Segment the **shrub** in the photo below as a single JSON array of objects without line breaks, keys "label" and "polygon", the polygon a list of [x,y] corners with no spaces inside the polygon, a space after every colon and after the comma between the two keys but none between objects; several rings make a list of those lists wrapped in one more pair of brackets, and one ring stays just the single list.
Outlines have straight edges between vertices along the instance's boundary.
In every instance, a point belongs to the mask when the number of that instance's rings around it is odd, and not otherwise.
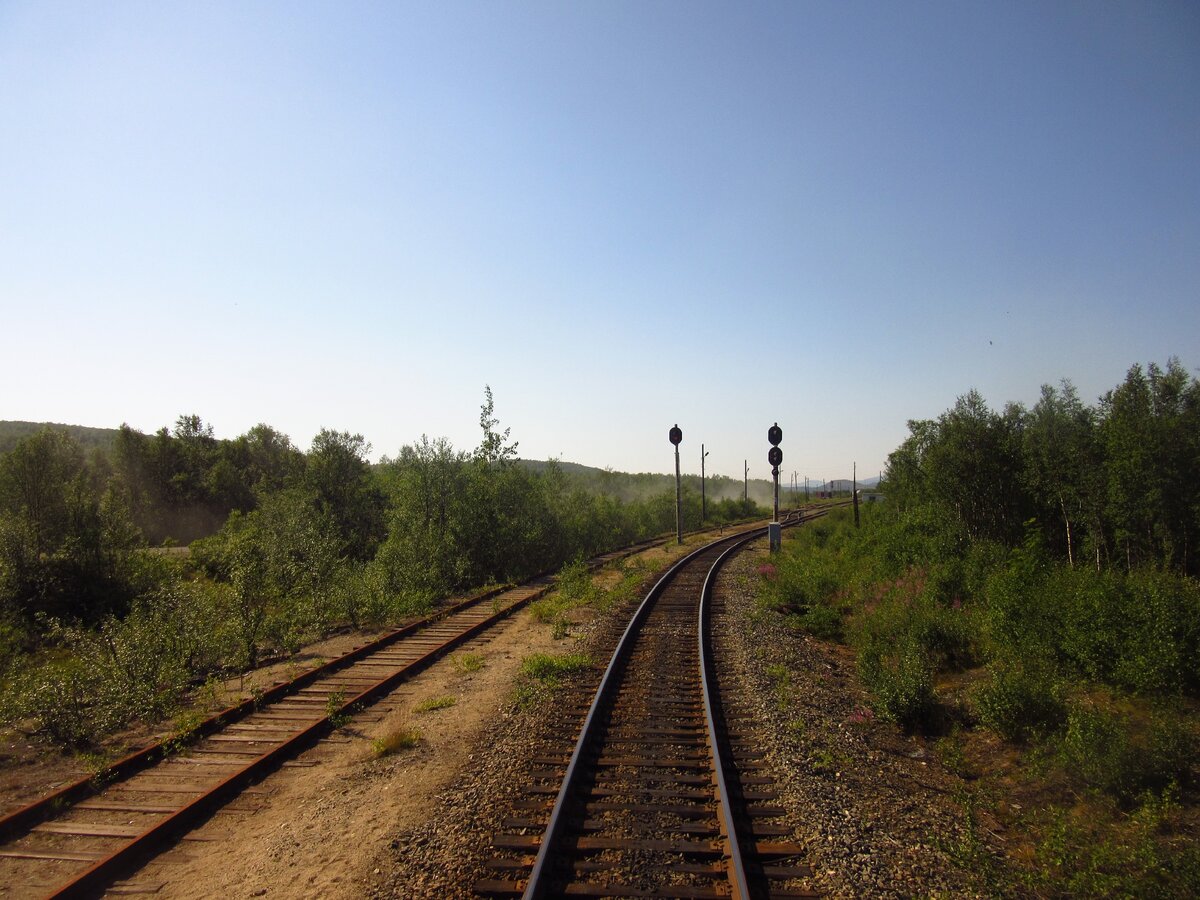
[{"label": "shrub", "polygon": [[934,707],[932,683],[933,666],[927,654],[914,642],[906,641],[898,646],[878,639],[873,639],[860,650],[858,662],[860,675],[875,699],[876,708],[882,716],[907,728],[919,728],[928,722]]},{"label": "shrub", "polygon": [[82,746],[91,742],[98,732],[94,699],[99,679],[97,672],[78,658],[67,658],[18,675],[6,697],[3,712],[6,719],[33,717],[39,722],[37,728],[58,743],[67,746]]},{"label": "shrub", "polygon": [[991,667],[991,680],[978,689],[975,698],[980,720],[1007,740],[1021,740],[1055,729],[1062,723],[1065,713],[1061,688],[1050,674],[1042,670],[1016,665],[997,665]]},{"label": "shrub", "polygon": [[1195,741],[1178,719],[1155,715],[1147,726],[1140,727],[1131,719],[1090,704],[1080,704],[1071,709],[1062,746],[1065,763],[1083,782],[1126,804],[1148,791],[1160,792],[1189,780]]},{"label": "shrub", "polygon": [[995,655],[1034,657],[1043,660],[1055,660],[1059,665],[1086,678],[1143,693],[1172,694],[1195,690],[1200,684],[1200,588],[1192,580],[1159,572],[1098,572],[1088,569],[1061,569],[1030,572],[1012,567],[989,580],[987,591],[989,631]]},{"label": "shrub", "polygon": [[823,604],[817,604],[810,607],[803,613],[793,617],[793,621],[802,629],[817,638],[823,640],[840,642],[844,636],[844,624],[842,611]]}]

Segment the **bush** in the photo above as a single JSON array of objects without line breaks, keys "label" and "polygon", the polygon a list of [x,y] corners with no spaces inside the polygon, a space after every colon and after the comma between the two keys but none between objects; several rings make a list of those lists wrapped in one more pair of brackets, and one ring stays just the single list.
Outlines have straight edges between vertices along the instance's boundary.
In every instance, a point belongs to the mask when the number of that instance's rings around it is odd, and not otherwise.
[{"label": "bush", "polygon": [[919,728],[928,723],[934,708],[932,681],[933,668],[931,660],[919,645],[910,640],[897,645],[878,639],[873,639],[860,649],[858,664],[861,677],[874,697],[876,708],[883,717],[907,728]]},{"label": "bush", "polygon": [[89,744],[98,732],[94,699],[99,683],[99,674],[80,658],[66,658],[17,675],[6,694],[0,711],[7,721],[31,717],[37,720],[39,730],[61,745],[75,747]]},{"label": "bush", "polygon": [[1189,780],[1195,743],[1191,735],[1177,719],[1160,716],[1153,716],[1148,725],[1140,727],[1131,719],[1090,704],[1079,704],[1071,710],[1062,744],[1062,753],[1067,767],[1085,783],[1126,804],[1148,791],[1160,793],[1173,785],[1183,784]]},{"label": "bush", "polygon": [[840,642],[844,636],[844,624],[842,611],[823,604],[818,604],[809,607],[805,612],[792,617],[793,621],[802,629],[817,638],[823,640]]},{"label": "bush", "polygon": [[989,629],[995,655],[1051,660],[1082,677],[1143,693],[1173,694],[1195,690],[1200,684],[1200,588],[1189,579],[1160,572],[1115,573],[1063,568],[1030,572],[1016,565],[992,577],[987,586]]},{"label": "bush", "polygon": [[1042,670],[1015,665],[999,665],[991,667],[991,680],[976,691],[976,703],[980,719],[984,724],[1008,740],[1021,740],[1056,729],[1063,721],[1065,714],[1061,688],[1050,674]]}]

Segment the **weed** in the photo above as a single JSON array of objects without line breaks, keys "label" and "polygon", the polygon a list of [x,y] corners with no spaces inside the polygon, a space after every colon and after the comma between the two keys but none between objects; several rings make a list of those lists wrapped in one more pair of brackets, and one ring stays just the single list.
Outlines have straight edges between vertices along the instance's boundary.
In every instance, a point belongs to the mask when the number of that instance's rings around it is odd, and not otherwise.
[{"label": "weed", "polygon": [[944,768],[948,771],[961,778],[973,778],[975,774],[968,762],[960,734],[956,731],[950,735],[939,740],[936,746],[938,756]]},{"label": "weed", "polygon": [[205,718],[203,712],[196,710],[190,710],[180,714],[176,719],[171,737],[163,742],[165,753],[171,755],[181,752],[198,737],[199,729]]},{"label": "weed", "polygon": [[439,697],[429,698],[417,704],[414,708],[414,712],[421,713],[434,711],[451,707],[457,703],[457,698],[449,695]]},{"label": "weed", "polygon": [[817,775],[831,775],[835,773],[836,769],[836,759],[834,754],[827,748],[822,748],[814,751],[809,761],[812,772]]},{"label": "weed", "polygon": [[101,790],[116,778],[116,773],[109,768],[112,758],[110,754],[102,752],[82,752],[76,756],[90,774],[90,783],[95,790]]},{"label": "weed", "polygon": [[340,730],[350,721],[351,713],[347,710],[342,709],[346,699],[344,690],[339,689],[329,695],[326,702],[326,715],[333,729]]},{"label": "weed", "polygon": [[848,724],[859,726],[864,726],[869,725],[874,722],[875,718],[873,710],[868,707],[862,706],[856,706],[846,720]]},{"label": "weed", "polygon": [[381,737],[372,741],[372,752],[375,757],[380,758],[391,755],[403,750],[411,749],[417,746],[423,738],[419,729],[409,726],[402,726]]},{"label": "weed", "polygon": [[460,674],[468,674],[476,672],[482,669],[484,665],[484,660],[482,654],[471,652],[462,652],[452,655],[451,660],[454,670]]},{"label": "weed", "polygon": [[955,795],[965,811],[962,832],[954,836],[935,836],[935,845],[943,852],[960,868],[971,873],[973,877],[987,885],[989,894],[1005,893],[999,889],[1000,872],[980,833],[981,829],[978,821],[977,802],[973,794],[965,790]]},{"label": "weed", "polygon": [[785,665],[778,663],[767,666],[766,673],[774,684],[776,690],[785,690],[790,686],[791,680],[791,672]]},{"label": "weed", "polygon": [[538,653],[526,658],[522,663],[518,674],[517,699],[523,706],[539,701],[558,689],[565,680],[575,677],[590,667],[593,663],[589,655],[581,653],[574,653],[559,655],[551,655]]},{"label": "weed", "polygon": [[538,653],[526,658],[519,669],[521,676],[550,685],[556,685],[565,679],[576,675],[590,667],[592,663],[590,656],[583,653],[575,653],[560,655],[551,655]]}]

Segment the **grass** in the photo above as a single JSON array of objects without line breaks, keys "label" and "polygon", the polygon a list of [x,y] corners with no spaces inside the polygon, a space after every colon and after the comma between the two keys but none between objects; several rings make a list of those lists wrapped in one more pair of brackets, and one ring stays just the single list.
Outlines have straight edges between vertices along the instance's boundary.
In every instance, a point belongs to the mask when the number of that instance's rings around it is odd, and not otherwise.
[{"label": "grass", "polygon": [[457,702],[457,697],[450,695],[428,698],[414,706],[414,712],[421,713],[429,712],[448,708],[454,706]]},{"label": "grass", "polygon": [[409,726],[403,726],[393,730],[381,737],[372,741],[372,753],[377,758],[382,758],[406,750],[412,749],[419,745],[422,739],[422,734],[419,729]]},{"label": "grass", "polygon": [[455,654],[450,658],[454,669],[460,674],[469,674],[480,671],[484,666],[484,659],[482,654],[471,652],[464,652]]},{"label": "grass", "polygon": [[[552,626],[552,635],[556,640],[566,638],[569,633],[568,615],[575,609],[585,608],[604,613],[635,598],[645,577],[647,566],[639,559],[632,562],[618,561],[595,574],[580,559],[564,567],[558,575],[555,590],[531,604],[530,609],[536,621]],[[603,583],[610,580],[613,574],[619,577],[606,588]]]},{"label": "grass", "polygon": [[557,655],[538,653],[528,657],[522,662],[517,679],[517,698],[519,703],[526,705],[546,699],[562,686],[564,682],[577,676],[591,667],[593,661],[589,655],[582,653],[572,653]]}]

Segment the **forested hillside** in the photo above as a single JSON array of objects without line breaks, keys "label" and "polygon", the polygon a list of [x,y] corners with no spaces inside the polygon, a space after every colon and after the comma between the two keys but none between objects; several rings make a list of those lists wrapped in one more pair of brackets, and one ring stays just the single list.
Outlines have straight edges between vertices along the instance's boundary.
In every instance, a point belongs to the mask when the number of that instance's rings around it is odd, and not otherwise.
[{"label": "forested hillside", "polygon": [[6,453],[24,438],[28,437],[48,427],[67,432],[85,451],[94,448],[107,451],[112,445],[117,435],[116,429],[102,428],[95,428],[84,426],[4,420],[0,420],[0,453]]}]

